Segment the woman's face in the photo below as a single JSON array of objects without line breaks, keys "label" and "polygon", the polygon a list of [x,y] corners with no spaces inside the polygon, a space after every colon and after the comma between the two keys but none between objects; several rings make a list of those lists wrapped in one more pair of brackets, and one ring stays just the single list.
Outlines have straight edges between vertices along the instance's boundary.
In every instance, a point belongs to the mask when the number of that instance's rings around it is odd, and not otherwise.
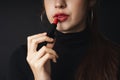
[{"label": "woman's face", "polygon": [[59,22],[57,25],[57,30],[62,32],[65,33],[78,32],[82,31],[85,27],[86,19],[86,15],[88,4],[87,0],[44,0],[44,4],[46,13],[49,21],[51,22],[49,23],[52,23],[54,18],[58,18]]}]

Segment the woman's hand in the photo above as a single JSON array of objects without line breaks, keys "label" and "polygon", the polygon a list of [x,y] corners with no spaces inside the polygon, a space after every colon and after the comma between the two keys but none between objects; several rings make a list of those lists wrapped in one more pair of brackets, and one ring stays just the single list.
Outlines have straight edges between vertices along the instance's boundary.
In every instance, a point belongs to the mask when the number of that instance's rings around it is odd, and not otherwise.
[{"label": "woman's hand", "polygon": [[[35,80],[51,80],[50,75],[51,74],[50,61],[52,58],[53,62],[56,62],[56,58],[58,58],[57,54],[56,53],[52,48],[54,44],[55,40],[54,42],[54,39],[48,37],[47,34],[48,33],[42,33],[40,34],[39,34],[31,36],[30,35],[27,39],[28,44],[27,42],[27,50],[28,48],[27,53],[27,58],[26,58],[28,63],[30,66],[34,75]],[[42,48],[37,51],[37,48],[38,44],[43,43],[41,42],[45,42],[45,41],[49,43],[50,44],[46,44],[48,45],[42,47]]]}]

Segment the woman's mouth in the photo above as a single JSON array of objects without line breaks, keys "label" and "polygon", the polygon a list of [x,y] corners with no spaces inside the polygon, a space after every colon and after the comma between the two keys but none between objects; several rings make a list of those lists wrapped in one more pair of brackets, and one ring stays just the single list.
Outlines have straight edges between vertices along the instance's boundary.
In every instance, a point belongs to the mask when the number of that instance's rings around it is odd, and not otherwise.
[{"label": "woman's mouth", "polygon": [[63,22],[67,20],[69,16],[69,15],[62,13],[57,13],[59,14],[55,14],[54,18],[56,18],[61,22]]}]

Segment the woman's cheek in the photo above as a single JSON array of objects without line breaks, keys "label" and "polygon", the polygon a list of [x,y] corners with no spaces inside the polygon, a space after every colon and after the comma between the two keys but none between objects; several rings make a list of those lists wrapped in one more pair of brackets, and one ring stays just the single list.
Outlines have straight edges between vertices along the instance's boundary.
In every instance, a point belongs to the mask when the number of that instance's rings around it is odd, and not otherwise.
[{"label": "woman's cheek", "polygon": [[53,18],[52,20],[53,16],[53,11],[50,7],[48,10],[46,10],[47,17],[50,23],[52,23],[52,22]]},{"label": "woman's cheek", "polygon": [[47,2],[44,3],[45,7],[46,14],[48,19],[51,24],[52,22],[53,18],[52,20],[54,11],[54,6],[53,1],[49,0],[51,1],[45,0]]}]

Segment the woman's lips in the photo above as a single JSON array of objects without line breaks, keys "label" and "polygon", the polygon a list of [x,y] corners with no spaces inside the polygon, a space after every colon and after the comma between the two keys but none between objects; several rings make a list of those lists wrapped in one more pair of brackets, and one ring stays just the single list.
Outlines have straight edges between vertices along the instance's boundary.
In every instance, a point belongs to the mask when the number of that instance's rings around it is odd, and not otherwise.
[{"label": "woman's lips", "polygon": [[58,14],[57,14],[53,17],[56,18],[61,22],[63,22],[67,20],[69,16],[69,15],[62,13]]}]

